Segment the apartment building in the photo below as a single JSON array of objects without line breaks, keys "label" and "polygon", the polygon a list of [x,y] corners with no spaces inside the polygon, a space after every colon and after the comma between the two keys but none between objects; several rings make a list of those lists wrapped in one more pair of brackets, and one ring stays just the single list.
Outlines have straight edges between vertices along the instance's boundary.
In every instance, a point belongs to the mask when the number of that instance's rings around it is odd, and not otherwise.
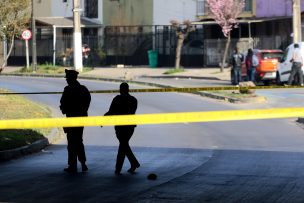
[{"label": "apartment building", "polygon": [[[151,49],[157,50],[159,54],[159,66],[173,66],[174,64],[176,40],[175,30],[171,29],[171,20],[175,20],[182,22],[185,20],[196,21],[197,0],[104,0],[103,9],[104,18],[103,19],[103,23],[105,27],[104,37],[106,38],[105,43],[105,47],[108,58],[108,63],[111,64],[121,63],[133,65],[141,65],[148,64],[147,51]],[[182,63],[185,62],[184,57],[182,57]]]},{"label": "apartment building", "polygon": [[[73,0],[32,0],[33,4],[33,8],[36,25],[36,39],[37,59],[38,63],[49,63],[58,64],[64,55],[72,55],[71,51],[73,47]],[[83,40],[82,39],[83,44],[88,44],[94,46],[98,46],[99,42],[97,38],[103,34],[102,25],[102,21],[103,17],[102,12],[103,0],[80,0],[81,20],[81,28]],[[19,65],[23,65],[25,60],[24,45],[23,41],[16,39],[14,50],[9,59],[8,64]]]},{"label": "apartment building", "polygon": [[[58,35],[65,32],[69,32],[66,30],[73,27],[73,0],[34,0],[34,14],[36,18],[37,24],[37,29],[42,29],[48,26],[54,27],[58,28],[55,33]],[[80,0],[81,18],[81,26],[83,31],[85,35],[89,33],[94,34],[100,33],[102,32],[101,28],[103,19],[102,10],[102,6],[103,0]]]},{"label": "apartment building", "polygon": [[[245,7],[243,12],[240,16],[239,20],[240,24],[239,29],[237,29],[232,32],[232,36],[236,38],[264,36],[272,36],[270,37],[281,35],[279,36],[285,37],[285,41],[289,39],[292,32],[292,0],[245,0]],[[208,24],[213,19],[208,9],[208,5],[206,0],[198,0],[198,12],[197,10],[198,18],[202,24]],[[221,36],[215,33],[221,33],[217,31],[215,32],[214,26],[209,26],[209,31],[206,33],[208,38],[216,37],[217,38]],[[304,11],[304,1],[301,1],[301,10]],[[216,26],[218,31],[220,28]],[[208,29],[207,25],[205,29]]]},{"label": "apartment building", "polygon": [[196,0],[132,0],[104,0],[103,12],[104,16],[104,22],[103,20],[105,26],[115,26],[146,25],[170,25],[170,20],[175,20],[182,21],[187,19],[193,21],[196,19]]},{"label": "apartment building", "polygon": [[[175,53],[175,49],[171,45],[175,39],[175,34],[170,31],[170,20],[176,20],[180,21],[189,20],[194,21],[196,18],[196,0],[98,0],[80,0],[81,8],[81,22],[83,42],[90,44],[91,50],[104,51],[107,56],[108,65],[122,63],[137,65],[142,65],[147,64],[147,50],[159,47],[163,47],[159,50],[165,53],[171,55]],[[36,19],[38,63],[46,62],[57,63],[58,59],[68,50],[73,47],[72,35],[73,31],[73,0],[33,0],[34,4],[34,15]],[[22,44],[20,47],[17,40],[15,52],[12,55],[11,59],[16,61],[18,57],[24,61],[24,54],[22,50]],[[169,34],[162,35],[164,32]],[[115,61],[110,60],[115,58]]]},{"label": "apartment building", "polygon": [[[238,46],[244,51],[250,47],[262,49],[285,49],[292,41],[292,0],[245,0],[245,6],[244,10],[240,16],[239,23],[239,27],[231,32],[232,41],[230,50],[232,50],[234,46]],[[197,9],[198,23],[204,25],[204,35],[205,39],[204,44],[205,50],[204,54],[206,65],[218,65],[218,62],[221,61],[223,47],[225,46],[225,38],[222,33],[220,28],[213,20],[208,7],[207,0],[197,0],[198,5]],[[304,11],[304,0],[301,0],[301,10]]]},{"label": "apartment building", "polygon": [[[84,39],[84,43],[90,43],[97,49],[102,49],[107,56],[107,65],[118,64],[143,65],[148,64],[147,51],[154,48],[158,51],[160,66],[170,66],[174,65],[176,42],[175,32],[170,26],[170,21],[175,20],[179,21],[192,20],[198,28],[185,40],[182,52],[182,66],[217,66],[222,57],[225,44],[225,39],[220,28],[214,21],[208,9],[207,0],[80,0],[81,6],[81,26]],[[246,50],[250,47],[271,49],[276,48],[284,49],[292,40],[292,0],[245,0],[245,7],[239,19],[239,27],[231,32],[232,39],[231,48],[238,45],[242,50]],[[34,14],[36,18],[37,38],[38,57],[48,61],[54,61],[68,48],[72,47],[72,41],[69,37],[73,31],[73,0],[34,0]],[[18,41],[13,55],[25,57]],[[300,0],[302,11],[304,10],[304,0]],[[17,51],[20,46],[20,53]]]}]

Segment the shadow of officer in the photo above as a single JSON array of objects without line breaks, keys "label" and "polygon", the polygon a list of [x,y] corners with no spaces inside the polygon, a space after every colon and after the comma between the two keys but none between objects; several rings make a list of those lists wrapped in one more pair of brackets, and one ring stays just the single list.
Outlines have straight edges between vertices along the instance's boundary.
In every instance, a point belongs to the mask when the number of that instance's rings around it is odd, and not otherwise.
[{"label": "shadow of officer", "polygon": [[[64,91],[60,100],[60,108],[63,114],[66,114],[66,117],[75,117],[88,116],[87,112],[90,104],[91,98],[90,93],[85,86],[80,84],[77,80],[78,72],[74,70],[69,70],[65,70],[66,75],[65,77],[68,85],[64,89]],[[83,131],[84,127],[63,127],[64,131],[67,135],[68,164],[69,166],[63,170],[72,173],[77,172],[77,157],[81,163],[83,173],[89,169],[86,165],[86,157],[83,142]]]},{"label": "shadow of officer", "polygon": [[[115,131],[117,138],[119,141],[119,145],[117,157],[116,162],[116,167],[115,174],[119,176],[124,162],[125,157],[126,155],[130,163],[131,167],[128,171],[130,173],[134,173],[136,169],[141,166],[132,151],[130,147],[129,142],[134,132],[136,125],[128,125],[124,126],[115,126]],[[129,94],[129,85],[126,83],[121,83],[120,88],[120,95],[117,95],[113,100],[107,113],[105,113],[105,116],[110,115],[130,115],[135,114],[137,107],[137,99]]]}]

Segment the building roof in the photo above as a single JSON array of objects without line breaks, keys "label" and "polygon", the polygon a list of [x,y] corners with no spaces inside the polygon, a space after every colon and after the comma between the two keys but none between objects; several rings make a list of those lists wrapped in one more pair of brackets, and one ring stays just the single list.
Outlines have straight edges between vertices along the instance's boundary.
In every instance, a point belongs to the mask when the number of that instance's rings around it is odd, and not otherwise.
[{"label": "building roof", "polygon": [[[36,19],[36,23],[41,26],[53,26],[63,28],[73,28],[73,18],[71,17],[39,17],[37,18]],[[86,18],[81,18],[81,27],[91,28],[95,28],[102,27],[102,25],[101,23],[93,22],[93,21]]]}]

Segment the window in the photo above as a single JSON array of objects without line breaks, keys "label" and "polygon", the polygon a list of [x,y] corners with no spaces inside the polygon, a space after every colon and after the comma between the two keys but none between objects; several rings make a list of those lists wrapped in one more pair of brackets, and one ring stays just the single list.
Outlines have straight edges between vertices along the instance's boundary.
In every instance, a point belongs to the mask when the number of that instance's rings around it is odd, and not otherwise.
[{"label": "window", "polygon": [[287,60],[288,54],[289,52],[290,54],[289,49],[290,48],[286,48],[286,50],[284,52],[283,56],[281,60],[282,63]]},{"label": "window", "polygon": [[197,15],[206,15],[208,14],[207,1],[205,0],[197,0]]},{"label": "window", "polygon": [[281,52],[264,52],[260,53],[262,54],[262,59],[278,59],[280,62],[283,55],[283,53]]},{"label": "window", "polygon": [[252,11],[252,0],[245,0],[245,4],[244,9],[245,12],[249,12]]},{"label": "window", "polygon": [[92,18],[98,18],[98,0],[86,0],[85,3],[85,17]]}]

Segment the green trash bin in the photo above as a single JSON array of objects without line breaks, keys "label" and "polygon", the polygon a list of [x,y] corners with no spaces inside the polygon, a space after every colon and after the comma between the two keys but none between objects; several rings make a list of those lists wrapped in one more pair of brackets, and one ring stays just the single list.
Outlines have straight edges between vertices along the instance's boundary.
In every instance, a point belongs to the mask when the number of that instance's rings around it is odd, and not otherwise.
[{"label": "green trash bin", "polygon": [[158,63],[158,54],[157,50],[150,50],[148,51],[149,65],[151,67],[157,67]]}]

